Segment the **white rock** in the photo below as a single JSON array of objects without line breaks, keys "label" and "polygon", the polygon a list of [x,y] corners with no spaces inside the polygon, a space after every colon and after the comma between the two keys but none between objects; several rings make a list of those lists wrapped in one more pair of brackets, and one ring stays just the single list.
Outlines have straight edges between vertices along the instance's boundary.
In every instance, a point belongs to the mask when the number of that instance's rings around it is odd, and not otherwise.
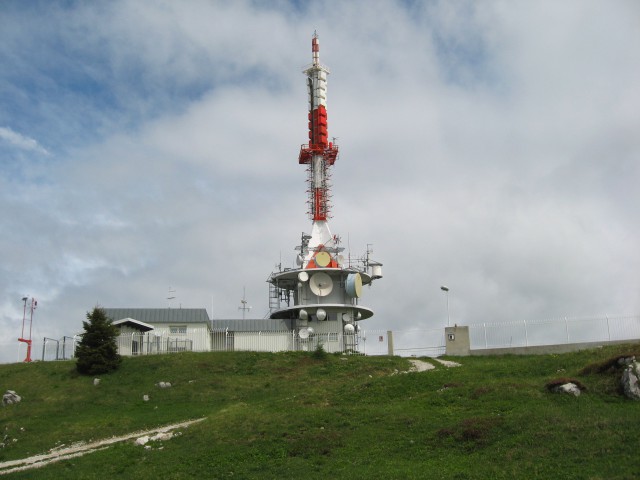
[{"label": "white rock", "polygon": [[634,362],[629,364],[623,372],[621,383],[625,394],[628,398],[636,400],[640,400],[640,386],[639,382],[640,374],[640,363],[634,361]]},{"label": "white rock", "polygon": [[149,400],[149,396],[147,395],[143,395],[143,401],[148,402]]},{"label": "white rock", "polygon": [[144,436],[137,439],[136,438],[135,444],[138,445],[146,445],[149,441],[149,436]]},{"label": "white rock", "polygon": [[7,391],[3,396],[3,406],[6,405],[16,404],[20,402],[21,398],[16,392],[11,390],[7,390]]},{"label": "white rock", "polygon": [[557,388],[558,393],[559,392],[564,393],[571,394],[577,397],[580,396],[581,392],[579,387],[576,384],[572,383],[569,383],[561,385]]},{"label": "white rock", "polygon": [[173,433],[169,432],[162,432],[157,434],[150,438],[151,441],[165,441],[169,440],[173,437]]},{"label": "white rock", "polygon": [[99,385],[100,381],[100,379],[98,378],[94,378],[93,383],[94,387],[95,386]]}]

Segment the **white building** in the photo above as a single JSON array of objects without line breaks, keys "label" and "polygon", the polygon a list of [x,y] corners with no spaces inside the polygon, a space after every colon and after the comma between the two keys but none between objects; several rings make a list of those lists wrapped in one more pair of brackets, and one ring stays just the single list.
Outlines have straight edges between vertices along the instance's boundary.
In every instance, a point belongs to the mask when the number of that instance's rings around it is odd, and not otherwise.
[{"label": "white building", "polygon": [[212,326],[205,308],[172,309],[168,308],[104,308],[106,315],[121,332],[118,342],[119,351],[121,355],[132,355],[152,353],[187,351],[212,351]]}]

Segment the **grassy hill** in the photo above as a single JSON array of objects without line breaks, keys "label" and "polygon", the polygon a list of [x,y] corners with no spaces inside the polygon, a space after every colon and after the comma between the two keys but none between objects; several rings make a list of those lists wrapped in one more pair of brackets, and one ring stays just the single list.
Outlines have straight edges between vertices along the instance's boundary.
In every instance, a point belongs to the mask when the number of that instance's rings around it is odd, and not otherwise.
[{"label": "grassy hill", "polygon": [[[455,359],[463,366],[449,369],[434,362],[435,370],[402,374],[410,368],[409,360],[397,357],[370,357],[299,353],[188,353],[125,359],[118,372],[102,376],[99,385],[75,373],[73,362],[0,365],[0,390],[14,389],[23,399],[21,403],[0,408],[0,433],[6,438],[0,452],[0,462],[24,458],[65,445],[111,437],[192,419],[205,418],[201,422],[179,430],[180,435],[146,449],[131,440],[113,444],[109,448],[33,470],[8,474],[2,478],[75,479],[131,478],[140,479],[226,478],[243,479],[299,478],[400,479],[513,479],[524,478],[627,479],[640,478],[640,404],[618,395],[618,373],[581,373],[583,369],[624,353],[640,351],[638,346],[615,346],[572,354],[537,356],[472,357]],[[580,397],[548,393],[545,384],[560,377],[574,377],[588,388]],[[173,387],[162,389],[154,385],[160,381],[171,382]]]}]

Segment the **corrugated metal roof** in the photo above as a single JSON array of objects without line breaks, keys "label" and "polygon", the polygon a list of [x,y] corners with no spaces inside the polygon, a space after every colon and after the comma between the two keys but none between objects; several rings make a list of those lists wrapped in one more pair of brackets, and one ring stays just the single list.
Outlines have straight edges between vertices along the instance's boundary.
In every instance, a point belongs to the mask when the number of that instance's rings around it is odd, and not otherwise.
[{"label": "corrugated metal roof", "polygon": [[158,308],[104,308],[106,315],[114,321],[125,319],[132,319],[152,325],[167,324],[188,324],[205,323],[211,325],[214,330],[226,330],[238,332],[250,332],[285,331],[291,329],[288,320],[278,319],[220,319],[210,320],[206,309],[202,308],[180,309]]},{"label": "corrugated metal roof", "polygon": [[114,321],[129,318],[153,325],[170,323],[174,324],[181,323],[203,323],[207,324],[210,322],[206,309],[202,308],[181,308],[177,309],[163,308],[104,308],[106,315]]},{"label": "corrugated metal roof", "polygon": [[290,327],[285,320],[277,319],[256,319],[234,320],[218,320],[214,319],[212,322],[212,328],[217,331],[222,330],[226,330],[238,332],[254,332],[281,331],[290,330]]}]

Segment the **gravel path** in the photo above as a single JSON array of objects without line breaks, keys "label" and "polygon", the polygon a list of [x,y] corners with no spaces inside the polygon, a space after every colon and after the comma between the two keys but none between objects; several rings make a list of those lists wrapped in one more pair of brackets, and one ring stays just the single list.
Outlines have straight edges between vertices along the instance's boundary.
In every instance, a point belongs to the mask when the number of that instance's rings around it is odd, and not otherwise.
[{"label": "gravel path", "polygon": [[420,360],[414,359],[410,359],[409,362],[413,365],[410,371],[415,372],[421,372],[435,369],[435,366],[431,363]]},{"label": "gravel path", "polygon": [[108,448],[109,445],[143,436],[161,433],[165,433],[180,428],[187,427],[195,423],[202,422],[204,418],[192,420],[144,431],[132,433],[117,437],[113,437],[89,443],[81,442],[77,443],[65,448],[50,449],[49,453],[32,456],[22,459],[3,462],[0,463],[0,475],[26,470],[38,468],[59,461],[77,457],[90,453]]}]

